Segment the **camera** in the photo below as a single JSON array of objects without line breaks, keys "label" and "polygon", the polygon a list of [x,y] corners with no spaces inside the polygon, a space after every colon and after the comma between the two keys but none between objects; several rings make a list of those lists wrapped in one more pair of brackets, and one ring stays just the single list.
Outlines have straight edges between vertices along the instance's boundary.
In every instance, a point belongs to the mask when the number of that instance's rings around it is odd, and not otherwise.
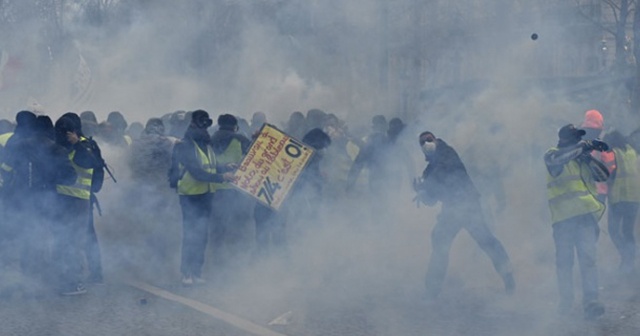
[{"label": "camera", "polygon": [[591,150],[595,150],[601,152],[610,150],[609,149],[609,145],[604,142],[598,139],[593,139],[595,140],[587,141],[587,148]]}]

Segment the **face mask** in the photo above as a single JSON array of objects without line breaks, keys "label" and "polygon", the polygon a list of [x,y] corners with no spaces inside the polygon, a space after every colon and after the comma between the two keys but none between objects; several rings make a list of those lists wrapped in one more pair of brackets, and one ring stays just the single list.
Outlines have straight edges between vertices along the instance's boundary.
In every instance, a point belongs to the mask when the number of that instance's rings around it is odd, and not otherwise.
[{"label": "face mask", "polygon": [[211,126],[213,121],[212,120],[212,119],[207,118],[205,119],[203,118],[196,121],[195,124],[198,128],[205,129]]},{"label": "face mask", "polygon": [[426,157],[430,157],[434,155],[436,150],[436,146],[435,142],[426,142],[421,146],[422,151]]}]

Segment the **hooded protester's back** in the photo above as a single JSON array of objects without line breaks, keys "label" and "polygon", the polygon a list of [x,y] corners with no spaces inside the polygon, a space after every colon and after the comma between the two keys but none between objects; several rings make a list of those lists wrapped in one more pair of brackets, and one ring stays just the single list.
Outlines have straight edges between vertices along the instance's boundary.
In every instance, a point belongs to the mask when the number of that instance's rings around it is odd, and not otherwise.
[{"label": "hooded protester's back", "polygon": [[12,175],[5,185],[17,194],[45,191],[54,191],[56,184],[70,185],[75,181],[76,175],[68,157],[68,151],[54,142],[53,137],[53,126],[51,121],[46,115],[35,118],[28,117],[31,128],[13,140],[8,147],[8,153],[7,164],[12,167]]},{"label": "hooded protester's back", "polygon": [[132,176],[134,179],[157,183],[164,183],[166,178],[166,173],[171,165],[171,158],[173,143],[165,134],[164,124],[161,119],[155,118],[149,119],[139,140],[134,141],[130,149],[129,158],[129,165],[132,171]]}]

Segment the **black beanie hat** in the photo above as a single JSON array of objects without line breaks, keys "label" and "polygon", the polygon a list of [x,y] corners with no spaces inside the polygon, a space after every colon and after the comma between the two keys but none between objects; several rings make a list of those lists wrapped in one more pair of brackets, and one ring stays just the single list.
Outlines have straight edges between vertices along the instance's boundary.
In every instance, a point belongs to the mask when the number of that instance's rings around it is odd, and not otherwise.
[{"label": "black beanie hat", "polygon": [[36,116],[33,112],[24,110],[17,113],[16,118],[16,123],[15,134],[19,134],[28,135],[32,133],[35,129],[36,123]]},{"label": "black beanie hat", "polygon": [[82,121],[79,115],[73,112],[67,112],[61,116],[59,120],[63,118],[70,120],[70,122],[72,122],[74,126],[74,131],[79,132],[81,132],[82,128]]},{"label": "black beanie hat", "polygon": [[331,140],[329,136],[325,132],[318,128],[315,128],[311,130],[304,136],[302,141],[317,150],[322,149],[327,147],[331,144]]},{"label": "black beanie hat", "polygon": [[218,118],[217,122],[220,127],[225,127],[230,128],[234,127],[238,125],[238,121],[236,117],[230,114],[223,114],[218,117]]},{"label": "black beanie hat", "polygon": [[19,112],[16,115],[16,122],[18,126],[27,126],[27,127],[35,125],[36,120],[36,116],[33,112],[24,110]]},{"label": "black beanie hat", "polygon": [[212,125],[212,120],[211,120],[207,111],[203,110],[198,110],[192,112],[191,119],[192,123],[201,128],[207,128]]},{"label": "black beanie hat", "polygon": [[586,131],[581,129],[577,129],[573,124],[567,124],[560,129],[558,133],[558,136],[560,140],[570,140],[579,139],[586,134]]}]

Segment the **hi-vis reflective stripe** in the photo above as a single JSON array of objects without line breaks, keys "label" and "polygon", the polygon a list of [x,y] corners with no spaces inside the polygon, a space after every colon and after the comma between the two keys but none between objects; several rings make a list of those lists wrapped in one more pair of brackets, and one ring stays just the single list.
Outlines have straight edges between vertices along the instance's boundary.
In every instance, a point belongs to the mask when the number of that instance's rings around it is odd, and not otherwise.
[{"label": "hi-vis reflective stripe", "polygon": [[59,194],[65,195],[82,199],[89,200],[91,195],[91,187],[92,181],[93,169],[86,169],[77,165],[73,162],[76,152],[75,150],[69,153],[69,158],[77,174],[77,177],[74,185],[69,186],[61,185],[57,185],[56,189]]},{"label": "hi-vis reflective stripe", "polygon": [[78,179],[81,185],[81,189],[86,189],[88,186],[88,190],[90,190],[92,179],[92,174],[85,169],[81,169],[80,171],[77,171]]},{"label": "hi-vis reflective stripe", "polygon": [[556,197],[549,199],[550,203],[562,201],[590,195],[591,194],[587,191],[575,191],[577,192],[573,192],[562,194]]},{"label": "hi-vis reflective stripe", "polygon": [[555,179],[547,183],[548,188],[560,186],[562,184],[570,182],[582,181],[581,177],[579,176],[571,175],[573,176],[562,176]]}]

